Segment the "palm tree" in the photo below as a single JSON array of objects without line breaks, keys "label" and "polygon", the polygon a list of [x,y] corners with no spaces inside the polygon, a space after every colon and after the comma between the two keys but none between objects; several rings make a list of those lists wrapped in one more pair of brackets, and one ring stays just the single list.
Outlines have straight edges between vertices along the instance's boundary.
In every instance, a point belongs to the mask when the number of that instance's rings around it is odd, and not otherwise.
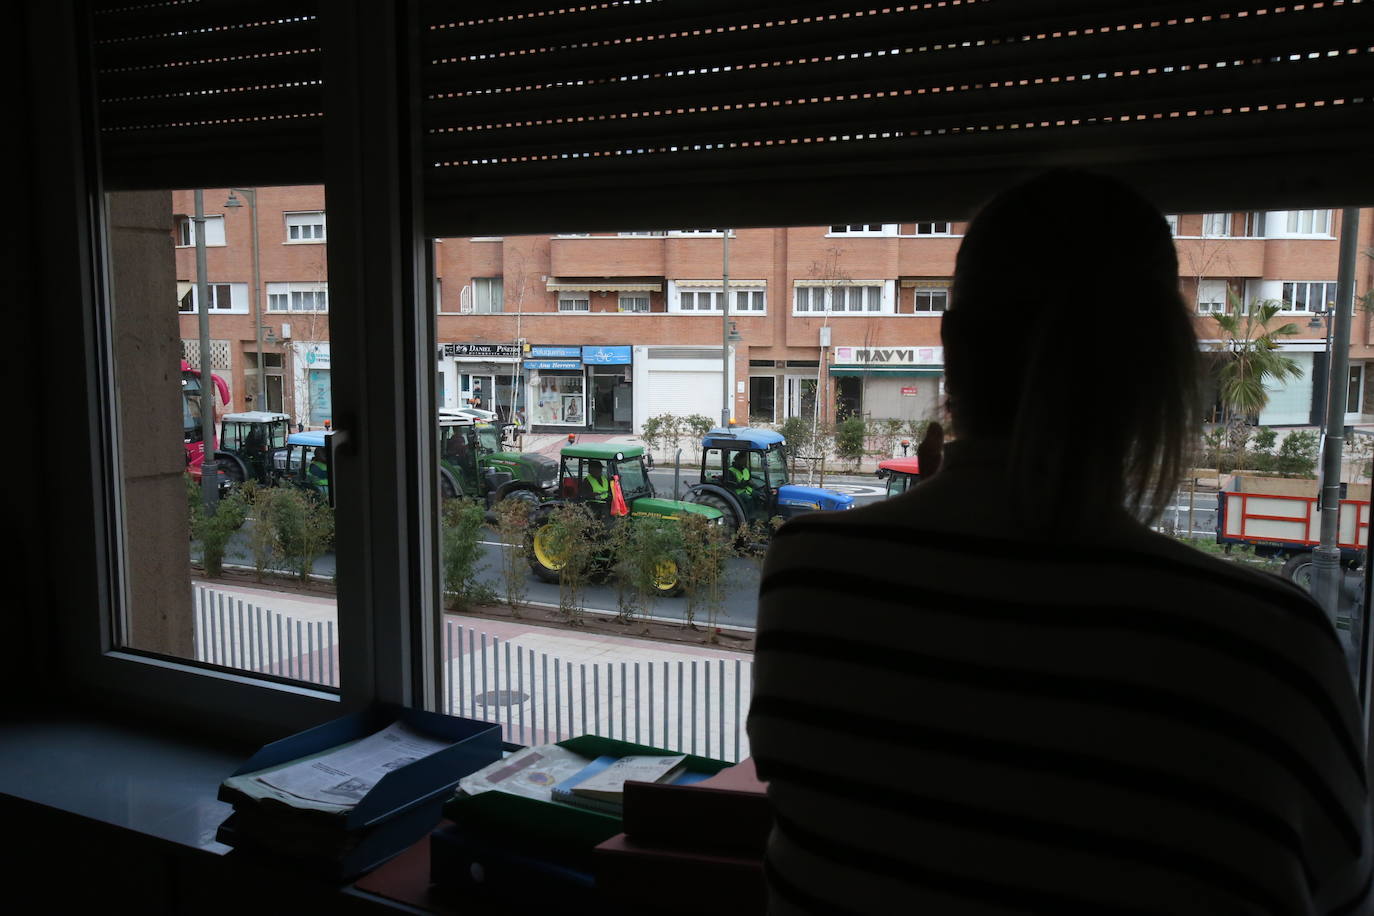
[{"label": "palm tree", "polygon": [[1257,417],[1269,401],[1269,385],[1277,386],[1288,380],[1302,378],[1303,370],[1295,360],[1281,353],[1279,338],[1297,335],[1301,331],[1292,321],[1277,327],[1270,327],[1284,306],[1279,300],[1254,300],[1247,309],[1241,297],[1228,290],[1226,312],[1213,315],[1224,338],[1212,346],[1218,357],[1218,393],[1222,408],[1222,418],[1230,440],[1242,449],[1248,437],[1239,435],[1236,428],[1244,425],[1249,418]]}]

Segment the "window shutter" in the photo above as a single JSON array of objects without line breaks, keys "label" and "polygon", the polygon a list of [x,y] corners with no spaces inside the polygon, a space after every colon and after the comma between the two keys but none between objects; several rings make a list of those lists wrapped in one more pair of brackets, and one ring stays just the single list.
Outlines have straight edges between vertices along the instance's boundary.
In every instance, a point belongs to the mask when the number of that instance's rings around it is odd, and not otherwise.
[{"label": "window shutter", "polygon": [[1090,166],[1129,179],[1170,212],[1238,210],[1263,193],[1267,207],[1337,205],[1374,199],[1374,173],[1361,165],[1374,133],[1371,2],[1354,0],[1286,4],[1057,0],[944,0],[906,3],[679,0],[473,5],[421,1],[421,101],[427,230],[434,235],[587,229],[588,215],[612,211],[614,229],[659,226],[667,209],[680,225],[830,224],[836,216],[893,223],[914,213],[966,216],[987,195],[1029,171],[1056,165]]},{"label": "window shutter", "polygon": [[98,0],[90,5],[90,25],[96,74],[97,116],[106,189],[121,190],[321,183],[323,179],[323,83],[317,0],[188,0],[174,3]]}]

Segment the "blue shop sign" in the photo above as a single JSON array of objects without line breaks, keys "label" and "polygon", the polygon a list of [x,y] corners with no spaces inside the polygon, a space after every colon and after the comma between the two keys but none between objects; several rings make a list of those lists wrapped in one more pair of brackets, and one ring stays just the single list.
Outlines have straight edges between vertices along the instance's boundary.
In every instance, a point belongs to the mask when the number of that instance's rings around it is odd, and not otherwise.
[{"label": "blue shop sign", "polygon": [[523,362],[524,369],[545,370],[577,370],[582,368],[581,362],[577,360],[527,360]]},{"label": "blue shop sign", "polygon": [[537,359],[580,359],[582,354],[582,348],[578,346],[532,345],[529,350],[529,357]]},{"label": "blue shop sign", "polygon": [[632,362],[631,352],[632,348],[628,346],[584,346],[581,350],[581,358],[583,363],[589,365],[626,365]]}]

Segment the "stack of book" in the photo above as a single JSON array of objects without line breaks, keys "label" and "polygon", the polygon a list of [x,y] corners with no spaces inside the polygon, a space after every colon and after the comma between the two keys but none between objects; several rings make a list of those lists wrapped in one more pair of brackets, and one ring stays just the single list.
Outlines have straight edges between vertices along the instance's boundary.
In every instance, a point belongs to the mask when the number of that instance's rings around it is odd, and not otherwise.
[{"label": "stack of book", "polygon": [[244,854],[289,861],[326,880],[349,881],[421,839],[440,819],[442,804],[461,777],[501,756],[499,726],[390,706],[380,706],[334,721],[264,747],[220,786],[219,799],[233,805],[233,813],[219,827],[217,839]]},{"label": "stack of book", "polygon": [[[594,852],[594,874],[598,890],[611,900],[627,903],[652,899],[659,913],[762,913],[767,906],[762,861],[772,821],[764,783],[758,779],[751,758],[694,783],[628,782],[623,791],[623,832],[600,842]],[[673,895],[662,895],[663,887],[673,887]]]},{"label": "stack of book", "polygon": [[592,735],[585,735],[512,753],[498,763],[460,781],[460,792],[443,807],[449,821],[431,834],[431,877],[438,893],[458,900],[485,893],[497,900],[515,890],[523,901],[567,907],[575,902],[592,906],[600,899],[592,872],[594,847],[622,830],[622,795],[637,780],[688,782],[708,777],[729,765],[725,762]]}]

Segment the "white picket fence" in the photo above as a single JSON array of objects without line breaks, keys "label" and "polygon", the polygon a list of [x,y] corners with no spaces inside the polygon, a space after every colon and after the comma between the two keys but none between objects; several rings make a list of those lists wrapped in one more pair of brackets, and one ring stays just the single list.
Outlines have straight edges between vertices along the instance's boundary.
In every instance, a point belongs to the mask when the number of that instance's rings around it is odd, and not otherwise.
[{"label": "white picket fence", "polygon": [[[441,703],[445,713],[501,725],[504,741],[521,745],[547,743],[587,733],[733,762],[749,755],[744,727],[752,684],[752,661],[692,656],[646,658],[620,657],[611,661],[587,661],[502,640],[448,619],[444,626],[445,691]],[[195,642],[197,660],[226,667],[274,675],[329,687],[339,687],[337,631],[334,620],[306,621],[197,584]]]}]

